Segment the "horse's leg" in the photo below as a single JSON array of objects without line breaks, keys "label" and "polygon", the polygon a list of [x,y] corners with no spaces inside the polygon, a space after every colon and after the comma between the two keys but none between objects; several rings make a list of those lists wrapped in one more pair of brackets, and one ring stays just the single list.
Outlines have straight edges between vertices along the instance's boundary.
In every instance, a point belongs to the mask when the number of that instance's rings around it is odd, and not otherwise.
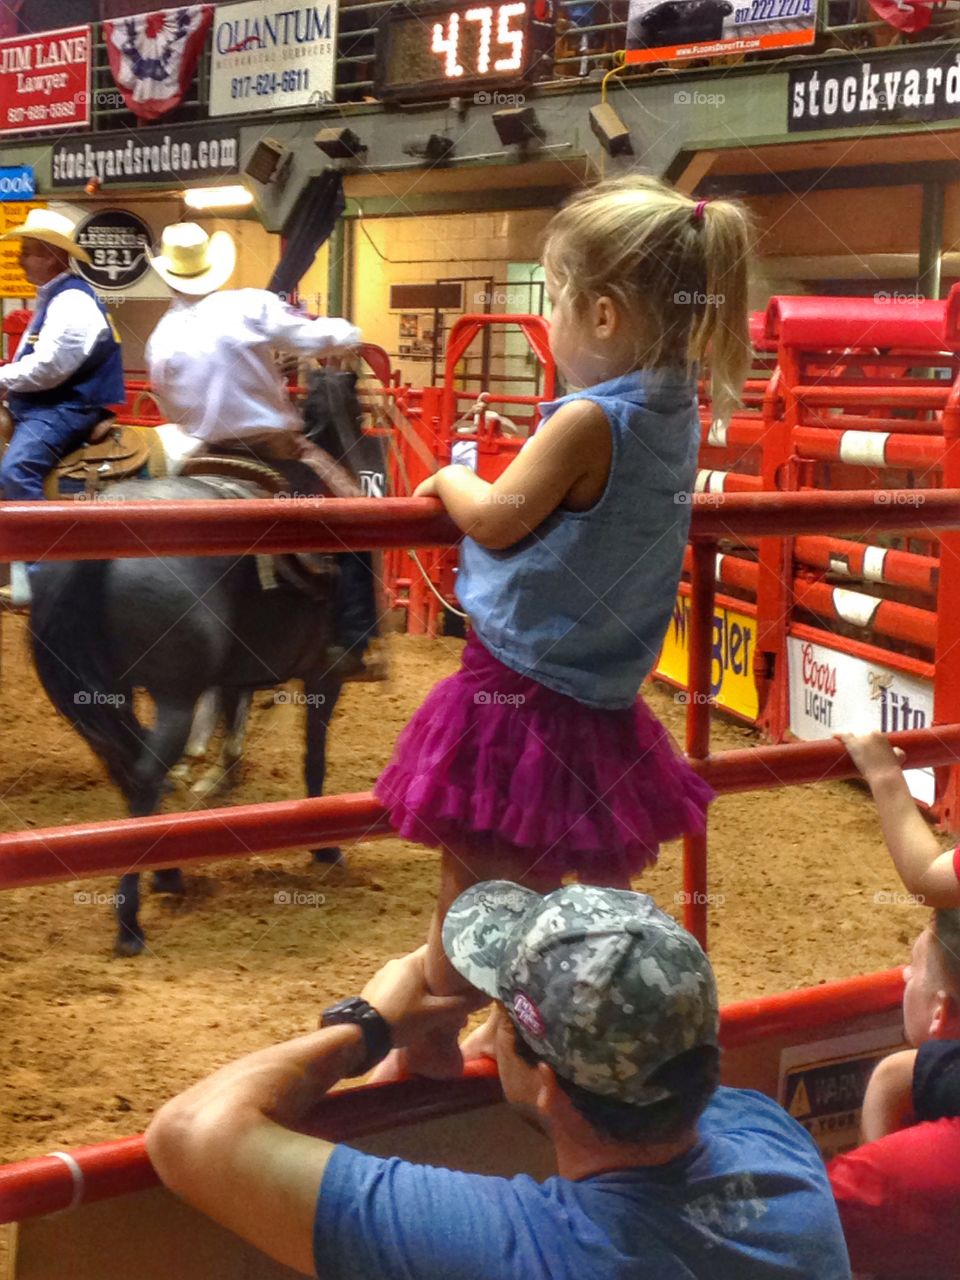
[{"label": "horse's leg", "polygon": [[252,698],[252,691],[228,687],[218,690],[225,723],[224,736],[217,761],[206,770],[191,789],[193,795],[206,802],[226,791],[235,781],[235,771],[243,756],[247,724]]},{"label": "horse's leg", "polygon": [[[322,795],[325,777],[327,734],[330,721],[341,691],[342,682],[329,675],[304,679],[304,692],[306,699],[306,736],[305,777],[307,796],[313,797]],[[312,850],[315,863],[330,865],[342,864],[344,860],[340,849],[334,846]]]},{"label": "horse's leg", "polygon": [[184,758],[172,768],[171,775],[179,780],[188,781],[193,764],[204,759],[219,719],[221,711],[220,689],[214,687],[207,690],[201,695],[194,713],[189,736],[184,751]]},{"label": "horse's leg", "polygon": [[[189,735],[193,717],[193,704],[157,700],[156,723],[147,735],[143,748],[132,772],[133,780],[127,797],[130,816],[146,816],[156,811],[166,773],[180,758]],[[115,944],[115,953],[125,957],[139,954],[144,948],[144,934],[139,922],[139,873],[130,873],[121,878],[118,893],[117,910],[118,932]],[[183,891],[179,869],[170,869],[162,873],[161,886],[167,891]]]}]

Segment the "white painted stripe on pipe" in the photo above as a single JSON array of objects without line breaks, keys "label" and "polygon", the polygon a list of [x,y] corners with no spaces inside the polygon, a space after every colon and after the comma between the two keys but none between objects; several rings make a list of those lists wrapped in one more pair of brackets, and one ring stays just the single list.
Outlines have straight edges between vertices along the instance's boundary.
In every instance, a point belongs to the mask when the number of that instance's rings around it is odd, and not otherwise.
[{"label": "white painted stripe on pipe", "polygon": [[863,564],[863,576],[865,580],[880,583],[885,581],[884,568],[887,549],[874,546],[870,546],[865,549]]},{"label": "white painted stripe on pipe", "polygon": [[840,460],[846,463],[881,467],[885,465],[885,450],[890,433],[851,430],[842,433],[840,443]]},{"label": "white painted stripe on pipe", "polygon": [[833,605],[838,616],[852,625],[863,627],[871,626],[881,600],[863,593],[843,588],[835,588],[832,593]]}]

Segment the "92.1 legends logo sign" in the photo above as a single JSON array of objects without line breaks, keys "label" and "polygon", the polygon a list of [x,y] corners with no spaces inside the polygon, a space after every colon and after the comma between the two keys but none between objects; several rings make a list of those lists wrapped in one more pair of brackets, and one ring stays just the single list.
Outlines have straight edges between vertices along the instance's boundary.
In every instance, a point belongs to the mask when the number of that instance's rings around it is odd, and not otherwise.
[{"label": "92.1 legends logo sign", "polygon": [[126,288],[140,280],[150,270],[146,252],[151,242],[151,230],[144,221],[134,214],[124,210],[114,209],[95,212],[84,219],[77,228],[77,241],[87,252],[92,260],[91,265],[78,260],[77,267],[80,274],[98,289],[112,291]]},{"label": "92.1 legends logo sign", "polygon": [[816,67],[791,70],[789,80],[788,131],[793,132],[905,122],[928,122],[958,118],[960,114],[960,56],[950,49],[935,49],[924,52],[905,51],[903,55],[847,59]]}]

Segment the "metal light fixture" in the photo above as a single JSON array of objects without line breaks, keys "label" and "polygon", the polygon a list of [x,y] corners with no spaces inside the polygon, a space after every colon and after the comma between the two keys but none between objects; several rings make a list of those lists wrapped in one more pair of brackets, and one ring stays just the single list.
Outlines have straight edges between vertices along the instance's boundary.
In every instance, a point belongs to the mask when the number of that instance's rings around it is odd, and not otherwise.
[{"label": "metal light fixture", "polygon": [[430,163],[439,164],[452,158],[455,150],[455,141],[448,136],[433,133],[426,140],[418,139],[404,144],[402,150],[406,154],[424,159]]},{"label": "metal light fixture", "polygon": [[244,166],[244,173],[264,185],[281,179],[292,160],[292,153],[284,144],[273,138],[265,138],[258,142]]},{"label": "metal light fixture", "polygon": [[629,129],[612,106],[606,102],[590,108],[589,116],[591,129],[607,153],[612,156],[634,154]]},{"label": "metal light fixture", "polygon": [[325,154],[332,159],[360,158],[367,151],[367,147],[355,133],[348,127],[332,127],[319,130],[314,137],[314,144]]},{"label": "metal light fixture", "polygon": [[492,120],[501,144],[525,146],[532,142],[542,142],[546,136],[546,132],[540,124],[533,106],[526,106],[501,110],[493,113]]}]

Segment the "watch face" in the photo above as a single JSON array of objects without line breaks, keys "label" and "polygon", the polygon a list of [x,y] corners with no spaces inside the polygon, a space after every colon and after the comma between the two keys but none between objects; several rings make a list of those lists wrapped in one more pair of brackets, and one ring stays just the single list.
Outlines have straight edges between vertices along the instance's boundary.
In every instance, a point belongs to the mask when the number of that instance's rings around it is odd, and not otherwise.
[{"label": "watch face", "polygon": [[391,11],[378,30],[376,96],[397,99],[436,96],[458,96],[484,88],[520,84],[529,77],[536,61],[532,44],[532,1],[520,0],[479,6],[468,2],[435,6],[414,12],[401,8]]}]

